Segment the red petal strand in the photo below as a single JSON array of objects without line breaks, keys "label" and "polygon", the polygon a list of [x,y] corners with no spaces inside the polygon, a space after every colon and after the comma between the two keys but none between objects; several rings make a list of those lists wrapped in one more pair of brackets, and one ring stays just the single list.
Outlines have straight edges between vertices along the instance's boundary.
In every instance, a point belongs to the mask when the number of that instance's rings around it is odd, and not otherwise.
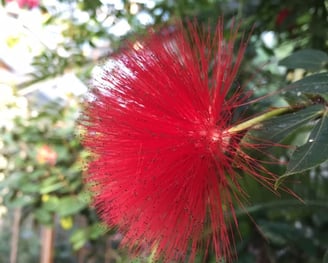
[{"label": "red petal strand", "polygon": [[[245,153],[240,142],[243,135],[227,133],[231,126],[234,109],[248,98],[249,93],[236,92],[227,98],[228,93],[235,78],[247,45],[242,41],[235,59],[232,53],[237,36],[237,29],[232,27],[230,38],[227,42],[223,37],[223,21],[219,20],[214,38],[208,33],[200,33],[200,28],[190,22],[186,32],[180,24],[169,30],[151,34],[137,45],[131,47],[116,55],[108,64],[95,82],[81,120],[86,131],[83,144],[93,153],[93,158],[88,164],[88,174],[87,181],[92,185],[90,189],[95,192],[94,202],[102,218],[109,226],[117,228],[124,236],[123,242],[133,253],[146,249],[156,249],[155,256],[167,262],[174,260],[182,262],[188,257],[191,263],[200,249],[208,253],[208,249],[213,248],[217,259],[224,257],[227,263],[234,258],[233,240],[229,233],[232,225],[237,226],[237,219],[234,213],[234,206],[239,204],[247,195],[238,183],[239,177],[235,170],[236,167],[248,173],[261,183],[268,187],[272,185],[274,176],[265,169],[262,164]],[[259,146],[244,144],[249,148]],[[266,172],[268,177],[263,176],[261,172]],[[227,214],[232,215],[231,219],[226,218]]]}]

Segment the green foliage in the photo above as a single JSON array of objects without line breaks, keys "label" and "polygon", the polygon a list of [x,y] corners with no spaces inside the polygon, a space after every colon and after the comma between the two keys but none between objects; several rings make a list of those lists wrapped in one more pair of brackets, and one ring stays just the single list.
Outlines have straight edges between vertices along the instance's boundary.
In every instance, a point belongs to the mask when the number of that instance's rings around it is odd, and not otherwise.
[{"label": "green foliage", "polygon": [[324,105],[312,105],[296,112],[294,112],[277,117],[271,119],[262,123],[260,129],[252,131],[253,136],[257,136],[258,137],[267,139],[267,140],[279,143],[289,136],[296,132],[307,124],[321,116],[325,108]]},{"label": "green foliage", "polygon": [[[93,241],[95,245],[102,242],[108,231],[104,228],[98,228],[99,223],[93,209],[89,208],[90,202],[89,193],[84,190],[82,171],[82,164],[84,152],[75,133],[75,122],[78,109],[75,99],[71,99],[67,104],[63,105],[56,103],[51,103],[36,109],[34,105],[30,105],[27,109],[27,115],[17,117],[12,120],[14,126],[3,127],[1,132],[2,136],[0,153],[7,161],[6,166],[1,168],[5,178],[0,183],[0,190],[3,200],[3,204],[10,209],[22,208],[22,227],[32,219],[35,225],[46,225],[54,227],[59,224],[63,231],[67,231],[67,235],[71,235],[71,245],[73,249],[79,249],[88,242]],[[74,237],[76,232],[84,231],[88,229],[89,235],[77,242]],[[83,221],[95,226],[91,227],[77,223]],[[24,262],[31,262],[32,258],[27,257]],[[56,258],[64,259],[60,252]],[[38,248],[38,241],[32,249]],[[23,250],[23,244],[19,247]]]},{"label": "green foliage", "polygon": [[322,163],[328,160],[328,114],[326,111],[322,118],[315,125],[313,129],[309,135],[308,141],[303,145],[295,150],[288,164],[285,176],[291,174],[300,173],[317,166]]},{"label": "green foliage", "polygon": [[[59,26],[62,38],[53,48],[45,47],[38,56],[34,57],[32,65],[35,69],[30,79],[21,87],[74,70],[88,84],[92,68],[104,60],[117,48],[124,46],[124,41],[146,31],[147,26],[140,21],[138,14],[146,14],[151,18],[149,24],[157,27],[165,23],[169,24],[179,18],[195,19],[214,25],[219,16],[224,16],[226,26],[230,24],[234,15],[242,28],[253,29],[241,72],[237,82],[252,89],[257,97],[280,89],[284,91],[269,100],[251,105],[246,112],[252,114],[272,106],[288,106],[292,109],[287,113],[267,120],[249,131],[252,136],[292,146],[285,150],[265,149],[288,164],[271,167],[274,173],[283,174],[276,183],[277,189],[283,181],[304,200],[304,204],[286,194],[277,197],[247,177],[242,178],[250,196],[250,202],[237,213],[242,240],[237,240],[238,263],[252,262],[307,263],[328,262],[328,208],[326,204],[328,196],[327,162],[328,158],[328,81],[327,66],[328,62],[327,47],[327,4],[324,0],[312,1],[254,1],[224,1],[214,0],[154,1],[153,5],[142,1],[123,1],[121,9],[112,4],[104,5],[103,1],[83,0],[61,0],[68,12],[47,5],[46,0],[41,7],[45,18],[43,26],[45,30],[55,25]],[[73,250],[80,251],[89,248],[87,256],[96,262],[105,262],[105,251],[110,250],[115,262],[132,262],[124,252],[117,253],[116,246],[120,239],[119,234],[102,225],[90,205],[90,200],[83,184],[82,161],[85,156],[76,133],[75,118],[79,109],[76,103],[63,105],[53,103],[42,108],[30,104],[26,115],[20,114],[13,122],[13,128],[2,128],[0,154],[8,161],[0,170],[5,176],[0,182],[0,191],[3,204],[9,209],[7,225],[11,217],[10,210],[21,207],[23,212],[22,226],[31,219],[34,225],[50,225],[64,232],[71,245],[68,249],[58,249],[56,255],[57,262],[72,262]],[[22,238],[20,250],[21,262],[37,262],[38,243],[33,248]],[[122,20],[126,20],[132,29],[124,36],[115,36],[110,30]],[[2,244],[0,248],[0,262],[8,260],[1,255],[8,255],[9,244]],[[269,44],[264,41],[264,34],[271,32],[274,40]],[[285,82],[286,71],[279,69],[278,64],[284,67],[293,78]],[[87,20],[78,20],[75,13],[87,15]],[[133,262],[147,262],[149,257],[143,256]],[[210,253],[205,261],[211,263],[216,261]],[[2,239],[9,239],[11,235],[7,232],[0,235]],[[298,69],[302,69],[302,76],[295,78]],[[131,12],[133,4],[137,6],[137,13]],[[198,262],[204,261],[203,255],[198,255]],[[16,105],[7,105],[7,109],[14,109]],[[30,237],[37,241],[37,236],[30,233]],[[59,254],[65,250],[70,256]],[[26,227],[22,231],[23,235],[30,228]]]},{"label": "green foliage", "polygon": [[328,63],[328,56],[325,52],[317,50],[305,49],[304,50],[300,50],[294,53],[290,56],[280,61],[279,64],[288,68],[293,69],[300,68],[311,71],[316,71],[320,70],[325,67]]},{"label": "green foliage", "polygon": [[309,98],[313,100],[314,103],[318,102],[319,103],[323,103],[322,98],[321,100],[320,96],[326,100],[327,100],[328,96],[328,73],[326,72],[322,72],[324,73],[313,74],[293,83],[288,87],[286,88],[290,89],[290,91],[298,96],[305,95]]}]

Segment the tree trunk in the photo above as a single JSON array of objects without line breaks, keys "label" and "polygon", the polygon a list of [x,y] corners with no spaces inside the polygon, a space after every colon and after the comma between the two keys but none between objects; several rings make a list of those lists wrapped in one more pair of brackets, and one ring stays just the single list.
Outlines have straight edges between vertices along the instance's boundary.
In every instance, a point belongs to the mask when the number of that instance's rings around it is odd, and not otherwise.
[{"label": "tree trunk", "polygon": [[49,227],[43,226],[41,228],[41,252],[40,263],[53,263],[53,251],[54,235],[54,231],[53,227]]},{"label": "tree trunk", "polygon": [[17,263],[18,247],[19,243],[20,227],[21,212],[21,208],[16,208],[14,211],[14,216],[12,228],[11,248],[10,255],[10,263]]}]

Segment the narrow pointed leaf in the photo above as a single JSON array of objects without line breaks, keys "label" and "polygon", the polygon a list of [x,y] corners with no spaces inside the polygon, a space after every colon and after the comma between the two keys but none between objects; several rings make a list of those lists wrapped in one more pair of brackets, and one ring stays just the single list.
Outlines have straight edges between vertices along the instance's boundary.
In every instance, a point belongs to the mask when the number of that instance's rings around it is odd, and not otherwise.
[{"label": "narrow pointed leaf", "polygon": [[301,68],[302,69],[316,71],[322,69],[328,62],[328,56],[325,52],[318,50],[310,49],[306,49],[304,50],[296,51],[296,52],[280,61],[278,65],[284,66],[291,69]]},{"label": "narrow pointed leaf", "polygon": [[307,142],[303,145],[296,149],[291,158],[286,171],[285,175],[281,176],[277,181],[274,188],[278,188],[282,181],[287,177],[293,174],[303,172],[321,164],[322,163],[328,160],[328,113],[326,112],[320,120],[315,126],[310,135]]},{"label": "narrow pointed leaf", "polygon": [[325,114],[321,119],[316,125],[311,133],[307,142],[296,150],[293,155],[287,168],[287,174],[291,174],[301,172],[309,169],[314,167],[327,160],[328,160],[328,114]]}]

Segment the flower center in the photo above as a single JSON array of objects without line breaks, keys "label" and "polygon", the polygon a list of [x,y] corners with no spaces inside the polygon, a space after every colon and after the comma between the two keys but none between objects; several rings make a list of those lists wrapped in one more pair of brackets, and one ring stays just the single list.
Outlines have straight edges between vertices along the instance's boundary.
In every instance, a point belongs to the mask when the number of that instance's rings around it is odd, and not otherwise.
[{"label": "flower center", "polygon": [[225,130],[221,130],[216,127],[212,127],[207,130],[204,130],[200,131],[200,135],[206,146],[207,147],[211,150],[215,150],[220,149],[222,153],[226,152],[229,146],[231,137],[229,133]]}]

